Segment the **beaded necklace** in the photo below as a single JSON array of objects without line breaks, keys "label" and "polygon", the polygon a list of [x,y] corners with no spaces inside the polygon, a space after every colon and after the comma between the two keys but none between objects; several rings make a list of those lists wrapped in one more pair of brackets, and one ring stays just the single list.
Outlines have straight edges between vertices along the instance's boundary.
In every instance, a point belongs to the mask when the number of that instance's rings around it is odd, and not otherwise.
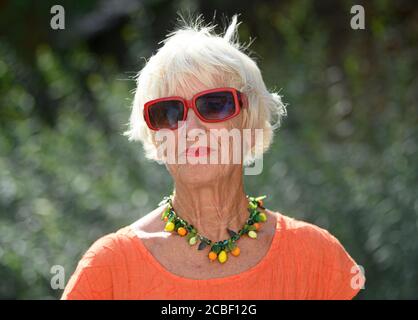
[{"label": "beaded necklace", "polygon": [[190,246],[195,246],[199,241],[198,250],[202,250],[209,246],[210,246],[208,257],[211,262],[217,260],[221,263],[225,263],[228,259],[228,252],[234,256],[240,256],[240,249],[236,243],[242,235],[246,234],[253,239],[257,239],[257,232],[260,228],[262,223],[267,222],[267,217],[264,211],[263,200],[267,196],[254,197],[246,196],[249,202],[248,207],[249,217],[243,227],[237,232],[234,231],[227,228],[227,231],[231,238],[215,242],[201,235],[193,226],[183,219],[179,217],[173,209],[172,202],[174,194],[169,196],[165,196],[159,204],[159,206],[166,204],[168,205],[162,214],[161,219],[165,224],[164,230],[170,232],[175,232],[180,236],[186,238]]}]

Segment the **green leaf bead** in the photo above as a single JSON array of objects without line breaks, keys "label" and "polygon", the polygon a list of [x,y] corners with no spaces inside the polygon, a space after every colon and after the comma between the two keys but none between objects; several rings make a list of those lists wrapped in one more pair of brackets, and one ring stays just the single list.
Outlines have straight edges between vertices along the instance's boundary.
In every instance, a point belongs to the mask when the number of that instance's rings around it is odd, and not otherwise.
[{"label": "green leaf bead", "polygon": [[235,242],[229,241],[227,245],[228,250],[231,251],[236,247],[236,244],[234,243]]},{"label": "green leaf bead", "polygon": [[237,233],[232,230],[228,229],[227,230],[227,231],[230,236],[231,237],[235,236]]},{"label": "green leaf bead", "polygon": [[210,244],[210,240],[205,237],[201,236],[200,239],[200,240],[208,245]]},{"label": "green leaf bead", "polygon": [[200,242],[199,247],[198,245],[198,250],[202,250],[208,245],[204,242]]},{"label": "green leaf bead", "polygon": [[252,202],[249,203],[249,208],[252,209],[256,209],[258,206]]},{"label": "green leaf bead", "polygon": [[168,210],[164,210],[161,216],[161,220],[163,220],[168,214]]},{"label": "green leaf bead", "polygon": [[[186,235],[186,238],[188,241],[192,238],[196,236],[196,233],[190,232]],[[197,241],[197,238],[196,239]]]},{"label": "green leaf bead", "polygon": [[219,253],[222,249],[220,245],[218,244],[216,244],[211,247],[211,251],[215,252],[216,254],[220,254]]},{"label": "green leaf bead", "polygon": [[238,234],[234,235],[231,239],[232,243],[233,242],[237,241],[240,237],[240,236],[241,235]]}]

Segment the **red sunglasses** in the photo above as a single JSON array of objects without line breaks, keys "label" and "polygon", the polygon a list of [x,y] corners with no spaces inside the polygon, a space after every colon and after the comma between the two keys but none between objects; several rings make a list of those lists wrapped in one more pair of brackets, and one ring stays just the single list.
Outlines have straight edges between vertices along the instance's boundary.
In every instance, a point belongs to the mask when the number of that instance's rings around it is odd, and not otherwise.
[{"label": "red sunglasses", "polygon": [[169,129],[174,130],[178,128],[178,121],[185,121],[187,117],[188,109],[193,109],[195,113],[201,121],[213,123],[226,121],[236,116],[245,105],[247,100],[245,95],[236,89],[228,88],[218,88],[203,91],[194,95],[191,100],[187,100],[181,97],[177,96],[155,99],[145,103],[143,112],[144,118],[149,128],[153,130]]}]

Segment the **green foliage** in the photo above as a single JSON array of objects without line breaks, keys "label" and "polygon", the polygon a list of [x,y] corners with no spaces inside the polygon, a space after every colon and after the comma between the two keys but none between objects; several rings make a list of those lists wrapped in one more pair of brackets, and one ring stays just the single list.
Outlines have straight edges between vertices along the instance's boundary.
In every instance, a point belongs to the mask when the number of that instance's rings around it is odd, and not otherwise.
[{"label": "green foliage", "polygon": [[[240,4],[243,24],[239,27],[242,40],[255,35],[256,40],[251,47],[269,88],[280,89],[288,106],[288,115],[271,148],[264,156],[264,170],[260,176],[246,176],[246,194],[266,194],[265,207],[311,222],[325,228],[337,237],[356,261],[364,267],[367,279],[366,288],[358,298],[418,298],[418,163],[417,82],[418,32],[415,20],[418,8],[406,2],[370,1],[366,7],[366,30],[354,31],[349,28],[349,1],[324,8],[312,1],[244,2]],[[9,2],[2,9],[0,21],[15,23],[14,31],[0,38],[0,279],[0,298],[59,298],[63,291],[50,289],[51,267],[58,264],[65,267],[67,281],[81,255],[98,237],[131,223],[153,209],[163,196],[171,192],[172,183],[164,167],[144,159],[141,145],[130,143],[122,135],[128,121],[134,83],[132,77],[143,65],[142,56],[148,58],[156,49],[157,44],[173,25],[176,10],[190,7],[200,9],[209,19],[215,9],[202,1],[183,1],[179,7],[169,1],[144,1],[141,6],[124,12],[125,19],[108,21],[93,35],[80,27],[83,16],[94,20],[101,12],[95,1],[87,5],[64,4],[68,13],[67,30],[60,33],[49,31],[49,3],[44,1],[36,10],[26,1]],[[215,1],[218,12],[231,13],[231,4]],[[33,18],[18,24],[13,17],[23,17],[30,14]]]}]

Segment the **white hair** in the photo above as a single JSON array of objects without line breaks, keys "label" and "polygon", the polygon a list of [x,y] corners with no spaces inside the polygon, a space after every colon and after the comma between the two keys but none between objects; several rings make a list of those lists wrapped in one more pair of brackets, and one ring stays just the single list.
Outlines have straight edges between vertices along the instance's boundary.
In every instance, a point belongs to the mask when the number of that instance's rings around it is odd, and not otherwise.
[{"label": "white hair", "polygon": [[[233,87],[244,93],[248,98],[249,109],[243,109],[243,127],[253,129],[263,129],[263,145],[257,147],[264,153],[270,147],[273,137],[273,131],[280,126],[282,117],[286,116],[286,106],[282,103],[281,96],[275,92],[269,92],[264,82],[260,71],[255,61],[248,55],[244,53],[247,48],[239,43],[237,29],[240,23],[237,23],[237,15],[234,15],[231,22],[223,36],[217,35],[214,31],[216,25],[210,24],[204,25],[200,15],[192,22],[168,34],[166,38],[159,43],[164,45],[149,60],[138,74],[136,78],[137,84],[129,124],[129,129],[123,133],[131,141],[142,141],[147,158],[159,161],[157,157],[157,148],[153,142],[153,132],[149,129],[144,120],[142,114],[144,104],[150,100],[166,96],[176,95],[176,91],[180,89],[186,92],[193,90],[193,82],[189,79],[195,79],[212,89],[220,86]],[[255,145],[244,157],[244,165],[249,165],[255,160],[254,153]]]}]

